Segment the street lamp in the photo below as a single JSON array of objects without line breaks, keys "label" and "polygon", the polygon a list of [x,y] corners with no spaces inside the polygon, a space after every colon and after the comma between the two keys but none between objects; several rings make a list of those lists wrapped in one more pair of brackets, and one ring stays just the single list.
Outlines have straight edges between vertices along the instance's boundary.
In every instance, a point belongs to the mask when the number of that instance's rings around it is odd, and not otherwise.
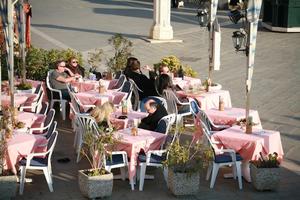
[{"label": "street lamp", "polygon": [[208,13],[207,9],[199,8],[198,8],[196,17],[197,15],[198,19],[200,27],[207,27],[208,23]]},{"label": "street lamp", "polygon": [[238,51],[245,51],[245,49],[240,49],[244,46],[245,48],[246,44],[245,46],[246,38],[246,34],[242,31],[234,31],[232,37],[233,45],[237,52]]},{"label": "street lamp", "polygon": [[240,19],[245,17],[244,13],[243,15],[239,10],[233,10],[229,12],[228,15],[229,19],[235,24],[236,24],[238,23]]}]

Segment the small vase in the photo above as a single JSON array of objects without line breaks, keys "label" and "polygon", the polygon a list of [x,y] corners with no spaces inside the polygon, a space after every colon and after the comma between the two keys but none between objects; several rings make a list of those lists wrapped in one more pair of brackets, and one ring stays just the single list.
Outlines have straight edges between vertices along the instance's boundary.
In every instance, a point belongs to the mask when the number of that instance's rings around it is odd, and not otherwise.
[{"label": "small vase", "polygon": [[102,94],[106,92],[106,91],[105,87],[101,85],[100,87],[99,85],[99,93]]},{"label": "small vase", "polygon": [[247,124],[246,127],[246,133],[248,134],[252,134],[252,125]]}]

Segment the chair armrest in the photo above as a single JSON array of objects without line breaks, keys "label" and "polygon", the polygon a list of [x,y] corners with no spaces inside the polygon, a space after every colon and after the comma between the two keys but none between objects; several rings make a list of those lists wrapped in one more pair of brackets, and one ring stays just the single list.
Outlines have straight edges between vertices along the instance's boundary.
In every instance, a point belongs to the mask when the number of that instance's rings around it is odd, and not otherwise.
[{"label": "chair armrest", "polygon": [[32,160],[34,157],[40,157],[45,156],[49,153],[49,149],[48,151],[40,153],[32,153],[26,156],[27,161],[26,166],[28,162],[29,164],[31,159]]},{"label": "chair armrest", "polygon": [[219,131],[232,127],[229,125],[215,125],[214,123],[213,128],[214,130]]},{"label": "chair armrest", "polygon": [[30,128],[29,130],[29,134],[31,134],[35,131],[42,131],[46,129],[45,127],[41,127],[39,128]]},{"label": "chair armrest", "polygon": [[147,157],[148,155],[151,156],[151,154],[159,155],[163,155],[162,154],[167,152],[167,150],[163,149],[165,150],[150,150],[146,153]]}]

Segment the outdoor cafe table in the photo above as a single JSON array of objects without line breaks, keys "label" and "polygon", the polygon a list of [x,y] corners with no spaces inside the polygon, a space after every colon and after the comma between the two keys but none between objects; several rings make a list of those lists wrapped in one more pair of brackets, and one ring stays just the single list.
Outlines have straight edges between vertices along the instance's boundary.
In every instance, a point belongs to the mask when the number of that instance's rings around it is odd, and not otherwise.
[{"label": "outdoor cafe table", "polygon": [[[96,90],[99,86],[99,81],[91,80],[82,79],[84,80],[82,81],[76,81],[71,83],[71,84],[73,87],[77,87],[79,92],[83,92],[87,91]],[[113,80],[105,80],[101,79],[101,84],[103,84],[104,85],[106,89],[110,89],[113,86],[110,86],[116,82]]]},{"label": "outdoor cafe table", "polygon": [[120,151],[126,151],[127,154],[130,159],[128,169],[129,181],[133,181],[134,176],[136,175],[136,170],[138,154],[142,148],[146,154],[149,150],[156,150],[160,149],[161,144],[165,141],[166,135],[156,132],[138,128],[138,135],[136,136],[132,136],[131,133],[130,129],[126,129],[120,130],[115,133],[116,138],[119,138],[118,144],[116,146],[117,150]]},{"label": "outdoor cafe table", "polygon": [[25,128],[36,127],[41,127],[42,123],[43,124],[46,117],[45,115],[41,114],[37,114],[29,112],[18,112],[17,119],[19,121],[25,123]]},{"label": "outdoor cafe table", "polygon": [[232,107],[230,95],[229,91],[225,90],[214,90],[216,91],[211,91],[207,92],[203,91],[177,91],[177,93],[179,96],[188,97],[196,99],[199,104],[201,108],[201,109],[206,110],[213,108],[218,108],[219,106],[219,98],[222,97],[224,102],[224,106],[228,108],[230,108]]},{"label": "outdoor cafe table", "polygon": [[[221,111],[217,108],[213,108],[206,110],[205,111],[205,112],[214,123],[218,125],[228,125],[232,126],[233,125],[238,121],[245,118],[245,109],[241,108],[227,108],[227,107],[223,110],[225,111]],[[249,115],[250,116],[252,116],[253,121],[256,125],[254,126],[259,129],[262,129],[262,127],[258,111],[254,110],[250,110]]]},{"label": "outdoor cafe table", "polygon": [[281,160],[284,154],[282,146],[281,141],[280,133],[278,131],[268,130],[259,129],[253,128],[253,134],[246,134],[244,129],[239,126],[233,126],[233,127],[226,129],[222,131],[216,132],[212,135],[212,138],[222,143],[225,148],[233,149],[240,154],[243,159],[242,168],[242,173],[244,177],[247,181],[251,182],[249,165],[249,161],[254,160],[259,160],[261,151],[263,155],[267,155],[270,153],[276,152]]},{"label": "outdoor cafe table", "polygon": [[183,79],[178,77],[173,78],[172,81],[174,85],[178,85],[179,87],[183,89],[185,88],[192,87],[201,86],[201,80],[197,78],[195,78],[184,76],[184,78]]},{"label": "outdoor cafe table", "polygon": [[101,105],[106,102],[109,101],[114,103],[115,104],[119,104],[127,93],[115,91],[113,90],[107,90],[105,93],[101,94],[99,92],[95,91],[90,91],[75,93],[76,96],[83,105]]},{"label": "outdoor cafe table", "polygon": [[149,113],[143,112],[133,111],[129,111],[125,116],[128,118],[124,119],[118,119],[118,117],[123,116],[124,116],[120,110],[118,110],[112,114],[110,122],[118,129],[121,129],[128,128],[128,122],[130,121],[134,121],[135,125],[136,124],[140,123],[141,119],[149,115],[147,114]]},{"label": "outdoor cafe table", "polygon": [[9,139],[7,145],[7,155],[5,161],[5,168],[7,169],[11,169],[14,174],[17,174],[16,164],[24,157],[29,154],[35,152],[43,152],[45,147],[38,147],[40,146],[44,146],[47,144],[47,140],[44,136],[36,135],[29,134],[24,132],[20,132],[14,131],[13,137]]},{"label": "outdoor cafe table", "polygon": [[[36,94],[24,93],[15,93],[14,96],[14,103],[15,107],[19,107],[21,105],[25,103],[28,98],[33,98],[37,95]],[[10,105],[11,97],[9,95],[2,93],[1,96],[1,104],[2,106],[6,106]]]}]

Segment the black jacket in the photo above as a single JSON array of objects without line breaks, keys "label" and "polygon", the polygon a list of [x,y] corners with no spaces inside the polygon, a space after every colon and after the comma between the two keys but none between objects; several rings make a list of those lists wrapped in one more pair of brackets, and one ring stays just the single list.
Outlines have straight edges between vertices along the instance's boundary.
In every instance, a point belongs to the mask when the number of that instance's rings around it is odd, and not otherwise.
[{"label": "black jacket", "polygon": [[145,97],[152,96],[156,96],[158,95],[155,89],[154,85],[154,81],[143,74],[142,74],[135,72],[130,71],[125,73],[126,77],[132,79],[135,83],[143,92],[140,92],[139,90],[139,99],[141,100],[145,98]]},{"label": "black jacket", "polygon": [[139,127],[140,128],[148,130],[154,131],[157,127],[159,120],[168,114],[164,106],[160,105],[158,105],[157,109],[153,114],[149,114],[148,116],[142,119],[140,124]]}]

